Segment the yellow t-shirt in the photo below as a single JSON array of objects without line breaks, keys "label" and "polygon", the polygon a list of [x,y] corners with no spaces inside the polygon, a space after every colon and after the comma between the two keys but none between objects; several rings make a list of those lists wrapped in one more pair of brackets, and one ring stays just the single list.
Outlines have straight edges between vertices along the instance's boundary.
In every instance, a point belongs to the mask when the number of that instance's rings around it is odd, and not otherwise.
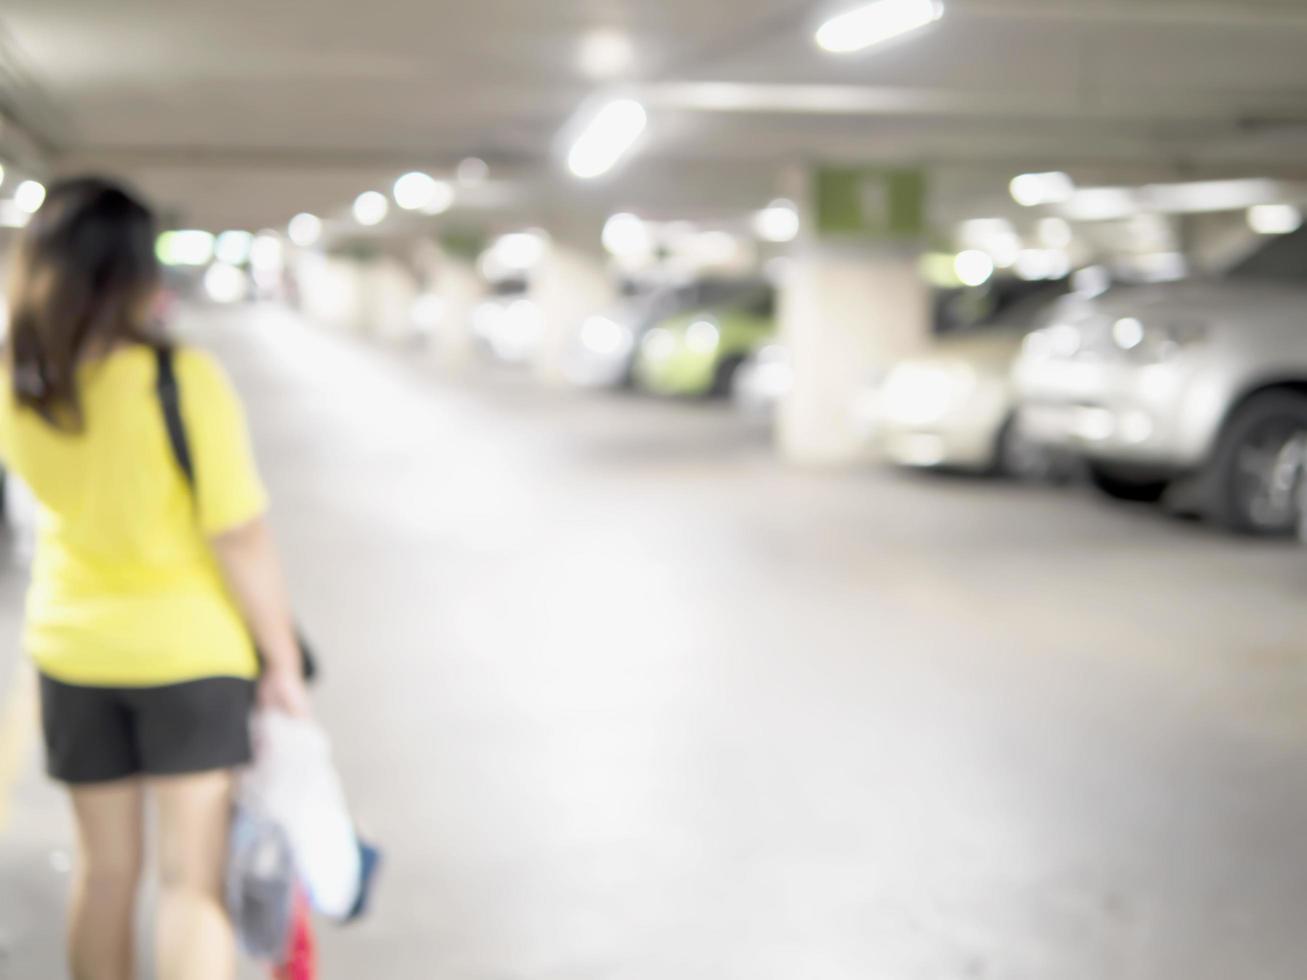
[{"label": "yellow t-shirt", "polygon": [[25,646],[40,670],[59,681],[77,685],[121,687],[156,686],[215,676],[255,677],[258,665],[250,636],[224,584],[206,538],[249,522],[266,510],[266,496],[252,457],[241,403],[219,365],[208,355],[188,349],[176,352],[176,370],[198,489],[193,496],[173,456],[156,391],[157,370],[152,350],[132,345],[81,367],[78,375],[85,426],[78,434],[59,431],[14,401],[7,373],[0,375],[0,459],[31,488],[39,504],[37,549],[27,603]]}]

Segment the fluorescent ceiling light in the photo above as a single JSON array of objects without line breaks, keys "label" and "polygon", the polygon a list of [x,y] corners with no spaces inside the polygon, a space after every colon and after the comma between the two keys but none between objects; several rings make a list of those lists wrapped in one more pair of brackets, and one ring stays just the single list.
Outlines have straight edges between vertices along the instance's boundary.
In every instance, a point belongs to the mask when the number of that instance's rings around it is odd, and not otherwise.
[{"label": "fluorescent ceiling light", "polygon": [[569,168],[575,176],[584,179],[596,178],[611,170],[634,145],[647,126],[647,112],[640,103],[630,99],[618,99],[605,104],[593,117],[572,146],[568,159]]},{"label": "fluorescent ceiling light", "polygon": [[253,240],[253,236],[249,231],[233,230],[224,232],[217,237],[214,248],[214,255],[219,262],[234,266],[244,265],[249,259]]},{"label": "fluorescent ceiling light", "polygon": [[213,259],[214,245],[214,237],[211,233],[201,230],[177,230],[162,233],[158,238],[156,244],[156,255],[162,264],[170,266],[205,266]]},{"label": "fluorescent ceiling light", "polygon": [[938,0],[878,0],[830,19],[817,30],[816,39],[819,46],[832,53],[846,53],[858,51],[924,27],[940,19],[944,12],[943,4]]},{"label": "fluorescent ceiling light", "polygon": [[322,222],[316,215],[309,213],[300,213],[290,220],[287,230],[290,240],[296,245],[302,248],[309,248],[316,244],[320,239],[322,231]]},{"label": "fluorescent ceiling light", "polygon": [[1009,189],[1013,200],[1024,207],[1033,207],[1046,204],[1060,204],[1070,200],[1075,192],[1075,185],[1068,175],[1059,171],[1052,172],[1023,174],[1016,177],[1010,182]]},{"label": "fluorescent ceiling light", "polygon": [[618,258],[648,258],[654,253],[656,245],[652,231],[646,223],[636,215],[628,213],[618,213],[610,217],[605,224],[602,234],[602,241],[607,251]]},{"label": "fluorescent ceiling light", "polygon": [[1262,204],[1251,207],[1247,213],[1248,227],[1260,234],[1289,234],[1297,230],[1302,226],[1304,218],[1302,210],[1297,206],[1290,204]]},{"label": "fluorescent ceiling light", "polygon": [[984,252],[977,250],[967,250],[958,254],[954,261],[954,271],[959,281],[965,285],[974,287],[982,285],[990,279],[994,273],[995,267],[993,260]]},{"label": "fluorescent ceiling light", "polygon": [[429,214],[439,214],[445,212],[452,206],[454,197],[453,190],[446,182],[436,180],[427,174],[415,171],[401,176],[394,185],[393,194],[396,203],[405,210],[420,211]]},{"label": "fluorescent ceiling light", "polygon": [[357,222],[366,226],[373,226],[381,223],[387,216],[389,209],[387,199],[381,193],[374,191],[366,191],[357,197],[353,206],[353,214]]}]

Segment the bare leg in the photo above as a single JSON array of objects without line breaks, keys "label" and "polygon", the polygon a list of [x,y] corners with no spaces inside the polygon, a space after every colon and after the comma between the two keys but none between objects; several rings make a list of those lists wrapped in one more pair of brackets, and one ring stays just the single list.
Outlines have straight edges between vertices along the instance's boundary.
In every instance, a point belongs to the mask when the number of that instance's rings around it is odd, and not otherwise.
[{"label": "bare leg", "polygon": [[80,856],[73,882],[69,929],[69,957],[74,980],[133,980],[134,911],[142,861],[142,787],[137,779],[75,787],[70,791],[78,829]]},{"label": "bare leg", "polygon": [[226,771],[159,779],[150,782],[158,804],[161,889],[157,928],[157,970],[160,980],[233,980],[236,967],[235,942],[223,899],[223,885],[232,802],[232,775]]}]

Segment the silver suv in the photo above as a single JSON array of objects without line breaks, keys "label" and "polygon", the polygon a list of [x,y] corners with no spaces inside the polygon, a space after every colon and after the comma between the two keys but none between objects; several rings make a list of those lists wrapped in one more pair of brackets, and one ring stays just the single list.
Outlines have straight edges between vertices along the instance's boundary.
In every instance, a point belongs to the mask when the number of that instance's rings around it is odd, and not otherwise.
[{"label": "silver suv", "polygon": [[1069,450],[1086,459],[1092,480],[1105,492],[1124,499],[1157,500],[1167,497],[1175,506],[1247,533],[1280,534],[1294,530],[1301,436],[1307,432],[1307,228],[1269,242],[1219,278],[1112,290],[1097,298],[1066,301],[1055,322],[1029,336],[1013,370],[1021,406],[1019,423],[1030,437]]}]

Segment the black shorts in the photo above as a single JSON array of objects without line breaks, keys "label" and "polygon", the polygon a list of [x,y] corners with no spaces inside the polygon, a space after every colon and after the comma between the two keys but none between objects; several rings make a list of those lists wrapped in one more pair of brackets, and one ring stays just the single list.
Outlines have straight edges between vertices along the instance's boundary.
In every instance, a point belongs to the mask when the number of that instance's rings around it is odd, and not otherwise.
[{"label": "black shorts", "polygon": [[108,782],[139,775],[168,776],[199,773],[242,766],[252,761],[249,720],[256,689],[252,681],[221,677],[148,688],[87,687],[64,684],[43,675],[40,682],[43,726],[49,775],[58,781],[73,784]]}]

